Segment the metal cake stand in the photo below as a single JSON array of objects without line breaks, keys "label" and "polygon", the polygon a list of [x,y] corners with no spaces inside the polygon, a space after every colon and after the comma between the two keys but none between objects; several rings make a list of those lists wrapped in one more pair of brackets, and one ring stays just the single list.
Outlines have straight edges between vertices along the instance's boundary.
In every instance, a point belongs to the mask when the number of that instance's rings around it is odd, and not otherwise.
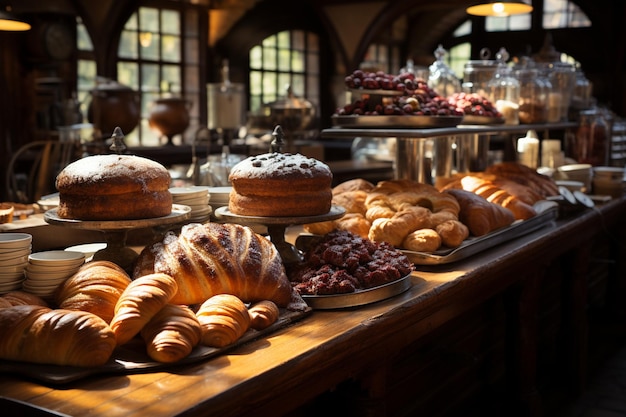
[{"label": "metal cake stand", "polygon": [[280,254],[284,264],[289,264],[303,261],[302,253],[296,247],[285,240],[285,234],[286,228],[290,226],[322,222],[334,220],[342,217],[346,211],[343,207],[333,205],[328,213],[314,216],[294,217],[280,217],[248,216],[238,215],[229,211],[227,206],[217,208],[215,212],[215,217],[220,220],[225,220],[244,225],[266,225],[271,241],[275,246]]},{"label": "metal cake stand", "polygon": [[105,260],[112,261],[128,271],[132,268],[133,263],[138,255],[134,250],[126,246],[127,231],[137,229],[150,228],[157,232],[165,232],[169,227],[183,222],[191,217],[191,208],[185,205],[173,204],[171,213],[166,216],[146,219],[126,220],[104,221],[87,221],[61,218],[57,215],[57,208],[49,210],[44,213],[44,219],[48,224],[66,227],[89,230],[102,231],[104,234],[107,247],[99,251],[94,254],[93,260]]}]

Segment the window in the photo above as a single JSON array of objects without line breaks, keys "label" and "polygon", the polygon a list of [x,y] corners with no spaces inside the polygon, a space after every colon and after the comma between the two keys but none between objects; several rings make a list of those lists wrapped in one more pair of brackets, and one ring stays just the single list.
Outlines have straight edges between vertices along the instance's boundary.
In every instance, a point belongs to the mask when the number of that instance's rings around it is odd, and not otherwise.
[{"label": "window", "polygon": [[521,14],[523,15],[502,16],[489,16],[485,18],[485,30],[488,32],[511,31],[515,31],[530,30],[531,26],[531,14]]},{"label": "window", "polygon": [[263,104],[272,102],[286,95],[286,87],[291,86],[294,96],[303,97],[315,104],[320,104],[320,89],[319,82],[320,70],[319,57],[320,53],[318,36],[316,34],[299,30],[281,32],[266,38],[258,45],[253,47],[249,52],[250,66],[250,111],[255,112],[259,111]]},{"label": "window", "polygon": [[578,6],[574,4],[569,0],[544,0],[544,10],[542,22],[545,29],[551,29],[569,27],[569,28],[578,27],[587,27],[591,26],[591,22],[586,15],[582,12]]},{"label": "window", "polygon": [[[201,77],[200,38],[200,15],[197,9],[181,6],[176,9],[141,7],[127,21],[121,34],[118,48],[117,81],[141,92],[141,123],[133,132],[125,132],[125,141],[128,146],[159,146],[164,142],[158,133],[149,127],[148,120],[151,103],[156,99],[167,93],[179,94],[191,102],[190,111],[190,125],[184,135],[187,143],[191,140],[188,136],[195,132],[200,123],[200,101],[203,84]],[[77,89],[79,101],[85,106],[90,102],[89,96],[96,83],[98,75],[92,41],[82,21],[77,18],[77,44],[79,57],[77,65],[78,83]],[[87,114],[88,108],[82,108],[83,114]]]},{"label": "window", "polygon": [[125,136],[127,145],[159,146],[162,140],[159,133],[149,127],[148,120],[151,105],[155,100],[168,93],[179,95],[192,102],[190,113],[190,127],[186,132],[195,131],[199,123],[199,95],[200,91],[198,29],[196,12],[190,10],[186,12],[176,9],[160,9],[141,6],[128,20],[122,32],[118,49],[117,81],[139,91],[141,95],[141,122],[137,129]]}]

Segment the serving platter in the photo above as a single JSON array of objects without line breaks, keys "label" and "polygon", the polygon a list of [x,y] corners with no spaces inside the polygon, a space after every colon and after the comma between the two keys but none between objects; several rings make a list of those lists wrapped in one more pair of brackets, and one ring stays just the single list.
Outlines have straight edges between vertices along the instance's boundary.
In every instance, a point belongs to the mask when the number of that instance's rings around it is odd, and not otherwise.
[{"label": "serving platter", "polygon": [[233,349],[246,343],[260,338],[301,319],[306,316],[313,310],[309,307],[304,311],[289,311],[281,308],[279,319],[272,325],[260,331],[249,329],[235,344],[222,348],[216,348],[199,345],[195,347],[189,356],[177,362],[168,364],[153,361],[147,354],[145,345],[141,339],[137,337],[127,344],[117,347],[109,361],[103,366],[86,368],[21,362],[4,360],[0,360],[0,373],[10,373],[36,380],[49,385],[59,385],[74,382],[93,375],[116,374],[127,374],[157,372],[172,369],[178,366],[198,363],[228,352]]},{"label": "serving platter", "polygon": [[419,265],[430,265],[445,264],[458,261],[497,245],[532,232],[545,226],[557,219],[559,211],[558,202],[543,200],[538,202],[534,205],[537,215],[527,220],[517,220],[512,225],[500,229],[480,237],[471,237],[467,239],[457,248],[439,250],[431,253],[411,251],[402,249],[401,250],[409,259],[413,263]]},{"label": "serving platter", "polygon": [[473,115],[464,115],[462,118],[461,125],[495,125],[504,124],[505,120],[501,117],[492,117]]},{"label": "serving platter", "polygon": [[453,127],[458,125],[463,121],[463,116],[442,116],[398,115],[348,115],[344,116],[334,115],[331,118],[333,126],[340,127],[360,127],[383,128],[396,128],[400,129],[413,128],[434,128]]},{"label": "serving platter", "polygon": [[408,290],[412,286],[411,278],[410,274],[395,281],[390,282],[383,285],[363,290],[358,290],[352,293],[325,295],[302,295],[302,297],[308,305],[314,309],[338,309],[356,307],[384,300],[390,298]]}]

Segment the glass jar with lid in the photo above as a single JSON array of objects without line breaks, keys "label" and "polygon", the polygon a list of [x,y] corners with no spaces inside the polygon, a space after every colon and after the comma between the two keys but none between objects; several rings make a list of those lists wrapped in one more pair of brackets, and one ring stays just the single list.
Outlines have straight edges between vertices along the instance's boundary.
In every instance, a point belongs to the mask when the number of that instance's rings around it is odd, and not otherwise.
[{"label": "glass jar with lid", "polygon": [[487,84],[493,77],[498,66],[498,62],[494,60],[490,60],[491,52],[486,47],[480,50],[480,60],[471,60],[466,62],[464,66],[464,70],[462,87],[462,91],[466,93],[475,93],[487,98]]},{"label": "glass jar with lid", "polygon": [[545,123],[548,119],[548,110],[547,106],[548,92],[548,88],[539,75],[539,70],[534,68],[523,68],[515,70],[515,75],[520,85],[519,108],[519,124],[526,124]]},{"label": "glass jar with lid", "polygon": [[604,112],[599,109],[591,109],[580,112],[579,126],[576,132],[572,157],[580,163],[586,163],[595,166],[603,166],[608,164],[609,157],[611,129],[608,121]]},{"label": "glass jar with lid", "polygon": [[429,68],[428,86],[441,96],[445,97],[449,97],[461,91],[461,84],[459,79],[448,65],[443,61],[448,52],[440,44],[434,52],[436,59]]},{"label": "glass jar with lid", "polygon": [[505,48],[501,48],[496,55],[498,62],[498,66],[494,75],[487,85],[487,96],[502,115],[506,124],[515,125],[519,124],[520,83],[514,75],[511,69],[507,64],[509,55]]}]

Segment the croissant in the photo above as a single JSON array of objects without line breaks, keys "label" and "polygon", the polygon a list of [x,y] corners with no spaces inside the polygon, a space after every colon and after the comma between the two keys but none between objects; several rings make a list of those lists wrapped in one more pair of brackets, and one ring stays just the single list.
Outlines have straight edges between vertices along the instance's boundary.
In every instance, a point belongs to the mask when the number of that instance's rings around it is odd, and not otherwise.
[{"label": "croissant", "polygon": [[54,296],[57,305],[63,309],[87,311],[95,314],[108,323],[112,320],[116,303],[122,293],[130,283],[131,279],[123,269],[112,262],[106,261],[95,261],[84,264],[76,273],[61,284],[57,289]]},{"label": "croissant", "polygon": [[111,328],[115,335],[118,345],[125,344],[138,334],[145,324],[164,306],[165,306],[174,295],[178,289],[176,280],[168,275],[160,273],[156,273],[140,277],[132,281],[126,288],[120,296],[115,307],[115,314],[110,323]]},{"label": "croissant", "polygon": [[404,239],[402,243],[402,247],[411,251],[424,252],[434,252],[441,246],[442,240],[440,235],[433,229],[426,228],[424,229],[420,229],[409,233]]},{"label": "croissant", "polygon": [[444,191],[455,197],[458,201],[461,207],[459,215],[459,220],[468,227],[471,234],[475,236],[482,236],[497,229],[511,225],[515,219],[513,213],[509,210],[495,203],[489,202],[484,198],[470,191],[455,189],[451,189]]},{"label": "croissant", "polygon": [[516,219],[525,220],[533,217],[537,214],[533,207],[490,182],[483,179],[477,176],[468,175],[461,179],[461,188],[479,195],[487,200],[510,210]]},{"label": "croissant", "polygon": [[204,301],[196,313],[196,315],[201,325],[202,331],[201,344],[213,347],[224,347],[234,343],[247,331],[250,326],[250,316],[247,308],[243,302],[234,295],[226,294],[218,294]]},{"label": "croissant", "polygon": [[488,166],[485,170],[485,173],[495,175],[499,178],[504,178],[525,186],[530,189],[535,193],[540,195],[544,200],[546,197],[559,195],[558,187],[556,183],[550,178],[525,165],[515,162],[507,161]]},{"label": "croissant", "polygon": [[97,316],[88,312],[59,309],[54,310],[44,306],[26,305],[20,305],[0,309],[0,358],[10,360],[47,364],[84,367],[92,367],[104,365],[110,358],[116,345],[114,334],[106,322]]},{"label": "croissant", "polygon": [[273,324],[278,320],[280,312],[278,306],[271,301],[267,300],[258,302],[249,307],[248,312],[250,316],[250,327],[256,330],[262,330]]},{"label": "croissant", "polygon": [[48,303],[43,299],[37,295],[18,290],[14,290],[16,291],[11,291],[4,294],[0,297],[0,305],[7,307],[18,305],[36,305],[48,307]]},{"label": "croissant", "polygon": [[172,276],[178,284],[178,291],[170,301],[175,304],[199,304],[216,294],[227,293],[235,295],[246,302],[253,302],[267,299],[273,301],[281,307],[296,309],[306,308],[306,304],[295,290],[291,287],[279,254],[274,245],[266,238],[253,232],[250,228],[235,224],[225,224],[211,222],[204,224],[188,224],[183,226],[178,236],[169,231],[162,241],[148,246],[139,254],[133,274],[134,277],[160,272]]},{"label": "croissant", "polygon": [[346,231],[353,233],[364,238],[367,238],[371,227],[371,222],[365,218],[362,214],[356,213],[346,213],[342,218],[335,220],[335,225],[334,229]]},{"label": "croissant", "polygon": [[193,348],[199,344],[201,336],[201,327],[195,314],[189,307],[180,305],[171,304],[167,304],[161,308],[141,330],[140,334],[146,345],[148,355],[155,361],[163,363],[171,363],[176,362],[186,357],[192,352]]},{"label": "croissant", "polygon": [[434,228],[441,238],[442,245],[451,248],[455,248],[461,245],[464,240],[469,237],[470,232],[467,226],[458,220],[448,220],[439,224]]},{"label": "croissant", "polygon": [[377,242],[387,242],[396,247],[401,246],[403,241],[408,234],[412,231],[428,227],[429,223],[429,219],[431,212],[427,208],[417,206],[413,207],[408,207],[396,213],[390,218],[380,218],[373,221],[368,236],[369,239]]}]

